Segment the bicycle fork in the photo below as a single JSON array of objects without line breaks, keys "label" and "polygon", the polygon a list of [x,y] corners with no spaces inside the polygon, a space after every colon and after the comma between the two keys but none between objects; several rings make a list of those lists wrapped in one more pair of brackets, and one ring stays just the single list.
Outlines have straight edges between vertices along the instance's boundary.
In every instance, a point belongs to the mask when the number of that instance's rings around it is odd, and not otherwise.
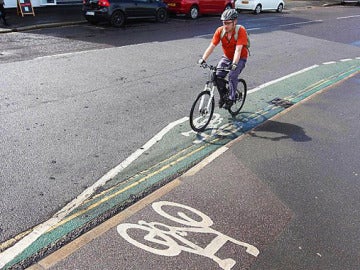
[{"label": "bicycle fork", "polygon": [[210,112],[210,108],[214,95],[214,85],[210,83],[206,83],[206,84],[203,91],[209,91],[210,93],[210,97],[205,107],[204,106],[205,99],[205,95],[202,96],[200,102],[199,108],[199,112],[203,114],[203,113],[208,114],[206,113]]}]

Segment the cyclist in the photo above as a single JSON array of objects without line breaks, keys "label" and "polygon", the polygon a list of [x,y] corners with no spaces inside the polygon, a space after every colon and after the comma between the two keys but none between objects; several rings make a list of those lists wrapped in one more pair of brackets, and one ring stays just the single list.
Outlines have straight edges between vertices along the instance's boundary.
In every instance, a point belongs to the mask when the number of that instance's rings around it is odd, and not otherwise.
[{"label": "cyclist", "polygon": [[[218,88],[220,92],[219,108],[224,106],[227,110],[232,106],[233,102],[236,98],[235,95],[237,87],[239,75],[244,68],[248,57],[248,51],[246,47],[247,43],[247,34],[244,27],[239,28],[236,41],[235,36],[238,13],[235,9],[226,9],[221,16],[221,20],[224,26],[217,28],[213,36],[211,43],[205,51],[202,57],[198,62],[201,65],[203,65],[215,48],[221,41],[224,54],[217,65],[218,68],[230,68],[229,77],[229,97],[224,97],[224,86],[219,84]],[[217,77],[226,77],[226,72],[224,71],[217,71]]]}]

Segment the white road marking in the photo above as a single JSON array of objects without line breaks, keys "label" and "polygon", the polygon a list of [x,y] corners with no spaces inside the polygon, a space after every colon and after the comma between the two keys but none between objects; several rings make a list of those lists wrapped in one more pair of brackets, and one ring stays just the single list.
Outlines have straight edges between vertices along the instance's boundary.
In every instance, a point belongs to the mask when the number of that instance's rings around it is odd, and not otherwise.
[{"label": "white road marking", "polygon": [[[309,21],[293,23],[280,25],[276,26],[277,27],[285,27],[289,26],[300,25],[314,23],[323,22],[323,20],[312,20],[314,21]],[[211,34],[207,34],[195,36],[193,37],[197,38],[202,38],[209,37],[213,36],[213,33],[209,33]],[[268,27],[263,27],[261,28],[247,28],[247,30],[248,32],[253,31],[260,30]]]},{"label": "white road marking", "polygon": [[248,94],[250,94],[260,90],[268,86],[273,84],[291,77],[305,72],[315,68],[319,66],[320,65],[314,65],[296,72],[290,74],[280,78],[274,80],[261,85],[248,91]]},{"label": "white road marking", "polygon": [[28,247],[52,227],[54,226],[91,196],[96,190],[118,174],[127,167],[155,144],[161,140],[163,136],[176,126],[188,120],[187,116],[169,124],[146,143],[127,158],[121,163],[108,172],[90,187],[85,190],[77,197],[58,212],[49,220],[35,227],[32,232],[19,241],[15,245],[0,253],[0,268],[2,268]]},{"label": "white road marking", "polygon": [[261,30],[263,28],[247,28],[247,32],[248,31]]},{"label": "white road marking", "polygon": [[339,20],[342,19],[355,18],[360,17],[360,15],[351,15],[353,16],[339,17],[335,18]]},{"label": "white road marking", "polygon": [[300,22],[288,24],[279,25],[279,27],[289,26],[298,25],[308,24],[312,23],[323,22],[323,20],[315,20],[311,21]]},{"label": "white road marking", "polygon": [[204,160],[193,167],[182,175],[184,178],[192,176],[199,172],[201,169],[205,167],[218,157],[220,156],[229,149],[227,146],[222,146],[209,156],[204,159]]},{"label": "white road marking", "polygon": [[83,54],[92,53],[96,50],[97,51],[116,50],[116,49],[130,47],[140,46],[150,44],[155,44],[160,42],[158,41],[154,41],[152,42],[148,42],[132,44],[120,47],[112,47],[106,48],[92,49],[80,51],[70,52],[62,53],[58,54],[48,55],[36,57],[33,59],[31,60],[38,60],[52,58],[62,58],[75,55],[79,55]]},{"label": "white road marking", "polygon": [[323,63],[324,65],[335,64],[337,62],[333,61],[331,61]]},{"label": "white road marking", "polygon": [[[143,220],[138,221],[138,224],[126,223],[119,224],[116,231],[128,242],[140,248],[157,255],[169,257],[172,256],[177,256],[183,251],[206,257],[211,259],[219,265],[223,270],[230,270],[236,263],[235,259],[229,258],[222,259],[216,255],[221,248],[228,242],[245,247],[247,253],[255,257],[259,255],[259,250],[255,246],[238,240],[228,236],[212,228],[213,222],[210,217],[196,209],[183,204],[166,201],[161,201],[152,203],[152,208],[160,215],[178,224],[184,225],[184,227],[179,227],[179,225],[175,227],[163,223],[155,222],[147,222]],[[200,236],[207,235],[215,236],[206,247],[199,246],[194,239],[194,243],[190,238],[195,234]],[[148,232],[143,238],[147,241],[145,245],[144,241],[140,242],[129,233],[130,229],[136,229]],[[176,217],[162,210],[163,205],[167,209],[172,206],[177,212]],[[192,214],[188,216],[185,211],[181,211],[181,208],[191,212]],[[158,248],[150,243],[160,244],[163,247]]]}]

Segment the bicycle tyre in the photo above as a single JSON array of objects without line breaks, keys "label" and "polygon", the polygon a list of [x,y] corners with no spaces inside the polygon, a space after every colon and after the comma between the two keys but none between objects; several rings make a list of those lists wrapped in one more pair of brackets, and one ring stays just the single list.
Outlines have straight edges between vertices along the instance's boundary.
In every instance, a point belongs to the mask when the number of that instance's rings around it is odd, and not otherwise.
[{"label": "bicycle tyre", "polygon": [[[214,97],[211,98],[210,91],[202,91],[197,97],[191,108],[190,115],[190,125],[192,129],[196,132],[203,132],[210,122],[212,118],[214,110]],[[208,111],[204,108],[209,101],[211,102],[210,107],[210,111]]]},{"label": "bicycle tyre", "polygon": [[236,92],[236,99],[232,106],[228,109],[229,113],[233,116],[234,116],[238,115],[243,106],[245,102],[247,91],[247,85],[244,79],[239,79],[238,82],[238,86]]}]

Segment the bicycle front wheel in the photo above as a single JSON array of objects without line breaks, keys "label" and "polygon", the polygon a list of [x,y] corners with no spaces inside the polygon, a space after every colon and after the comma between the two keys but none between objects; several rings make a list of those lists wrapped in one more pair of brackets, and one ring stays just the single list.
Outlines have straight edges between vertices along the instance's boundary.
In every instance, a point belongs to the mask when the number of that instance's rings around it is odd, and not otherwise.
[{"label": "bicycle front wheel", "polygon": [[202,91],[198,96],[192,106],[190,113],[190,125],[193,130],[197,132],[201,132],[204,131],[207,126],[210,122],[211,121],[214,110],[214,98],[210,96],[210,91]]},{"label": "bicycle front wheel", "polygon": [[245,80],[241,79],[239,79],[238,82],[238,84],[235,96],[236,96],[235,102],[233,104],[228,110],[231,115],[234,116],[238,115],[243,106],[245,102],[247,91],[247,86]]}]

